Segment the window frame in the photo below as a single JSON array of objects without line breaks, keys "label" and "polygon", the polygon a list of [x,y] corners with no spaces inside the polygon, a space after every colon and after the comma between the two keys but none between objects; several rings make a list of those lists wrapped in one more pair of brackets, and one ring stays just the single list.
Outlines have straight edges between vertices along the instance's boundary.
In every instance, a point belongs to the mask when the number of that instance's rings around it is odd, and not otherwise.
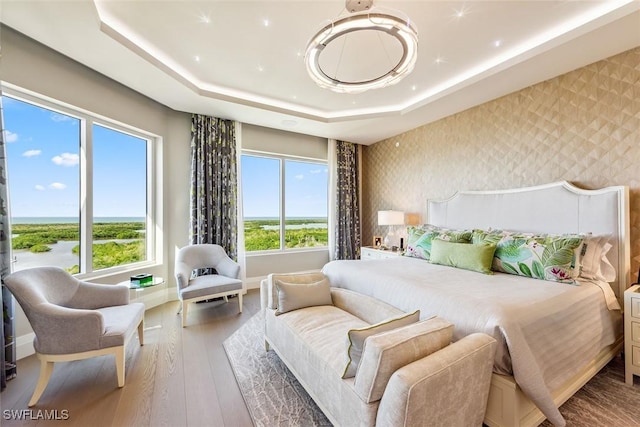
[{"label": "window frame", "polygon": [[[240,158],[245,155],[249,156],[275,159],[279,161],[279,176],[280,192],[279,199],[280,247],[277,249],[246,251],[246,240],[244,241],[245,247],[241,249],[245,252],[246,256],[272,254],[277,254],[299,252],[322,251],[327,251],[329,247],[329,242],[324,246],[320,246],[297,248],[286,248],[286,238],[285,234],[286,222],[286,188],[285,173],[286,169],[285,165],[287,160],[322,165],[328,168],[329,164],[326,159],[322,159],[274,153],[250,149],[241,149]],[[327,179],[327,210],[326,214],[328,222],[329,208],[329,199],[330,195],[329,188],[329,179]],[[245,218],[243,211],[241,220],[243,229]],[[244,198],[244,191],[240,190]],[[327,226],[327,239],[329,231]],[[241,185],[245,185],[240,179]]]},{"label": "window frame", "polygon": [[[162,140],[158,135],[118,121],[63,102],[52,98],[14,87],[8,87],[3,84],[1,95],[10,98],[77,119],[80,123],[79,146],[79,187],[78,192],[79,210],[78,214],[79,226],[79,238],[80,252],[79,257],[80,273],[73,275],[79,278],[88,278],[126,272],[157,264],[160,258],[157,251],[156,218],[155,198],[156,188],[155,178],[157,174],[155,168],[157,152],[157,147]],[[145,241],[146,260],[95,270],[93,270],[93,221],[94,217],[93,208],[93,128],[94,124],[111,130],[129,135],[146,141],[146,188]],[[11,217],[11,207],[9,202],[9,217]]]}]

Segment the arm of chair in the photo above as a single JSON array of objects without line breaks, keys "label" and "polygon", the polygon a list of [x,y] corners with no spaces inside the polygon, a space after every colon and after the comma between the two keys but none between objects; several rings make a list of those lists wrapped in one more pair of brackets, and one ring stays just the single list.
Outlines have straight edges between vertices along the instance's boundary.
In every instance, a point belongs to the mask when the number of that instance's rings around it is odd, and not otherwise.
[{"label": "arm of chair", "polygon": [[184,262],[176,262],[175,267],[175,274],[178,290],[183,289],[187,286],[193,272],[193,268],[188,264]]},{"label": "arm of chair", "polygon": [[379,406],[376,425],[381,427],[392,426],[416,426],[429,425],[448,426],[452,425],[481,426],[485,414],[496,347],[496,341],[487,334],[477,333],[468,336],[428,356],[403,367],[394,373],[388,383]]},{"label": "arm of chair", "polygon": [[240,265],[227,256],[226,256],[217,264],[215,268],[217,272],[221,275],[232,278],[238,279],[240,276]]},{"label": "arm of chair", "polygon": [[269,293],[268,279],[262,279],[260,283],[260,293],[261,309],[263,310],[267,308],[268,306],[268,291]]},{"label": "arm of chair", "polygon": [[33,310],[29,319],[37,338],[35,343],[36,351],[48,354],[68,354],[99,349],[101,338],[104,332],[104,319],[99,311],[69,308],[47,303],[42,303],[37,310]]},{"label": "arm of chair", "polygon": [[112,306],[125,305],[129,303],[129,289],[127,286],[92,283],[80,281],[77,291],[71,299],[68,304],[71,307],[79,309],[94,309]]}]

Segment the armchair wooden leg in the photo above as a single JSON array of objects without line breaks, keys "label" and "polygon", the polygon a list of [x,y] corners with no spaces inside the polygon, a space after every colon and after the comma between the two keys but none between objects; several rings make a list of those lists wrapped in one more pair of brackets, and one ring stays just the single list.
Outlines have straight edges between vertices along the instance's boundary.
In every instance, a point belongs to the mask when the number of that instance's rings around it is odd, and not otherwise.
[{"label": "armchair wooden leg", "polygon": [[125,384],[125,346],[120,346],[115,348],[115,358],[116,366],[118,381],[118,387],[122,388]]},{"label": "armchair wooden leg", "polygon": [[243,305],[243,297],[242,292],[239,292],[238,294],[239,312],[242,313],[243,308],[242,303]]},{"label": "armchair wooden leg", "polygon": [[53,372],[54,362],[46,360],[40,356],[41,359],[40,374],[33,394],[30,401],[29,400],[28,406],[31,407],[35,405],[43,393],[48,383],[52,373]]},{"label": "armchair wooden leg", "polygon": [[183,328],[186,327],[187,317],[188,303],[184,301],[182,303],[182,326]]},{"label": "armchair wooden leg", "polygon": [[140,346],[143,346],[144,344],[144,326],[145,322],[144,321],[144,316],[138,326],[138,334],[139,338]]}]

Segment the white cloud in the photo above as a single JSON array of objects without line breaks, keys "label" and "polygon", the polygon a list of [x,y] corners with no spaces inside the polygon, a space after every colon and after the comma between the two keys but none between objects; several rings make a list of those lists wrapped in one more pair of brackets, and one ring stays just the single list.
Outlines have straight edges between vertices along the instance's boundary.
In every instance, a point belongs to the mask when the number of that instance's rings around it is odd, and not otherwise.
[{"label": "white cloud", "polygon": [[56,182],[49,184],[48,188],[49,187],[51,189],[58,190],[62,190],[66,188],[66,185],[62,183]]},{"label": "white cloud", "polygon": [[4,133],[4,138],[7,143],[10,143],[18,141],[19,138],[17,133],[12,132],[8,130],[5,130]]},{"label": "white cloud", "polygon": [[41,150],[28,150],[23,153],[22,156],[26,157],[30,157],[37,156],[41,154]]},{"label": "white cloud", "polygon": [[69,167],[77,165],[79,162],[79,158],[78,154],[68,153],[61,153],[63,154],[53,157],[52,160],[53,162],[58,165]]},{"label": "white cloud", "polygon": [[295,176],[295,179],[299,180],[303,180],[304,179],[304,175],[303,174],[299,174]]},{"label": "white cloud", "polygon": [[45,187],[41,185],[37,184],[39,185],[35,185],[35,189],[39,191],[44,191],[45,189]]},{"label": "white cloud", "polygon": [[308,171],[312,174],[316,174],[324,172],[323,171],[323,169],[315,169]]},{"label": "white cloud", "polygon": [[59,122],[70,121],[77,120],[73,118],[73,117],[57,113],[52,113],[50,117],[55,122]]}]

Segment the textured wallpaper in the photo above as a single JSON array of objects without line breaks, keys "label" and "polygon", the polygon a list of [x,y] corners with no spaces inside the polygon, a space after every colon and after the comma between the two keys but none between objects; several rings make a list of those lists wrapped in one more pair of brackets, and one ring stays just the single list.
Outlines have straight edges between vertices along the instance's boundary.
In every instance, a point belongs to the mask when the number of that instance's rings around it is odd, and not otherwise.
[{"label": "textured wallpaper", "polygon": [[387,230],[377,226],[377,210],[394,209],[419,214],[421,222],[426,221],[426,204],[428,199],[449,197],[457,190],[501,189],[535,185],[565,180],[583,188],[594,189],[612,185],[627,185],[630,190],[631,272],[634,282],[640,265],[640,47],[631,50],[402,134],[363,148],[363,241],[368,245],[374,233],[383,235]]}]

